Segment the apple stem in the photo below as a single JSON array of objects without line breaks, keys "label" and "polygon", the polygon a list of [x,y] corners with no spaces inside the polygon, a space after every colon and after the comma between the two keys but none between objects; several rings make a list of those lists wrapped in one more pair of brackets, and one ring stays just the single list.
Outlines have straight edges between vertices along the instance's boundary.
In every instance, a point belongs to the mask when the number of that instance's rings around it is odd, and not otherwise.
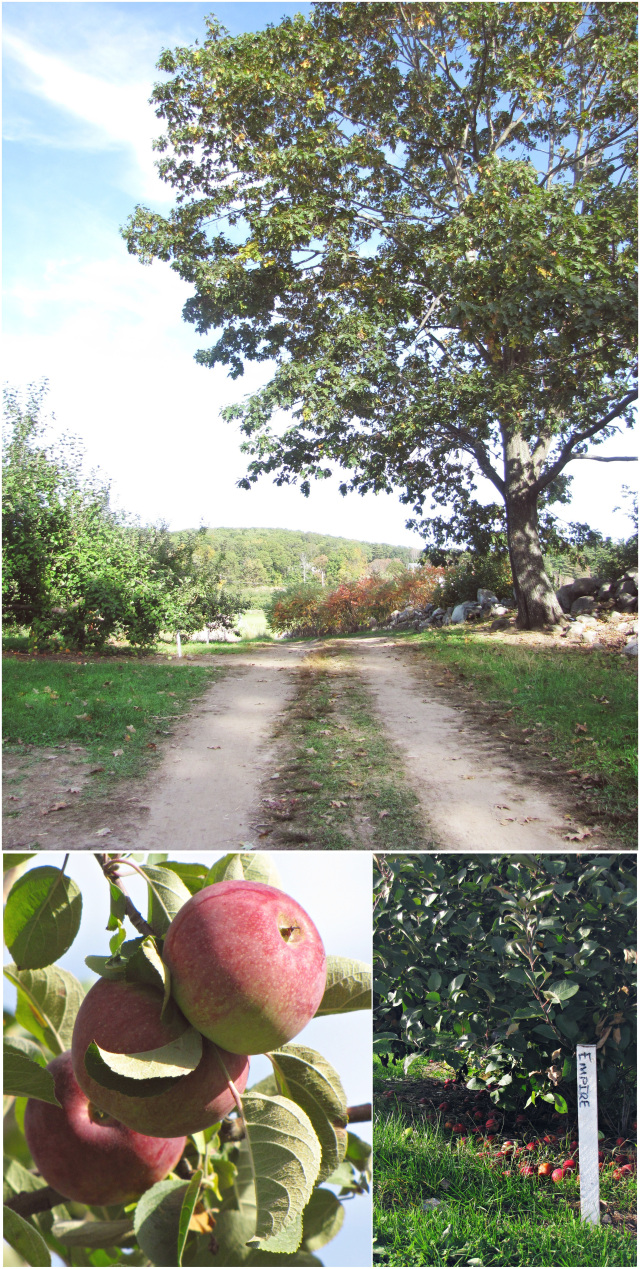
[{"label": "apple stem", "polygon": [[[145,936],[155,936],[155,931],[145,920],[134,905],[118,872],[118,866],[122,861],[120,857],[97,853],[95,857],[104,875],[110,884],[114,885],[122,893],[125,903],[125,913],[134,927],[141,934]],[[129,861],[125,861],[133,868]]]}]

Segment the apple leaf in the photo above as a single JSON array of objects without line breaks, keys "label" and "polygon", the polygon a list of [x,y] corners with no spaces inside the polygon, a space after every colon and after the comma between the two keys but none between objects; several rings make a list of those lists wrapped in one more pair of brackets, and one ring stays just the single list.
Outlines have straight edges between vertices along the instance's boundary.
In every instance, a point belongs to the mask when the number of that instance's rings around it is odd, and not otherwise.
[{"label": "apple leaf", "polygon": [[3,1091],[5,1095],[36,1098],[56,1105],[60,1104],[55,1096],[53,1075],[44,1068],[44,1058],[39,1048],[29,1040],[19,1037],[8,1037],[4,1039],[3,1052]]},{"label": "apple leaf", "polygon": [[70,1049],[75,1018],[83,998],[83,987],[72,974],[56,966],[33,970],[21,970],[11,964],[4,967],[4,974],[19,990],[15,1017],[17,1022],[56,1055]]},{"label": "apple leaf", "polygon": [[328,956],[327,961],[327,978],[324,994],[315,1017],[372,1008],[372,977],[370,967],[365,963],[347,958]]},{"label": "apple leaf", "polygon": [[241,853],[231,853],[224,856],[211,867],[205,879],[204,887],[228,880],[244,880],[245,876]]},{"label": "apple leaf", "polygon": [[75,1246],[94,1249],[118,1246],[131,1241],[135,1235],[131,1218],[124,1218],[119,1220],[80,1220],[54,1221],[51,1231],[54,1237],[66,1246]]},{"label": "apple leaf", "polygon": [[[176,873],[178,877],[182,880],[192,895],[204,887],[209,869],[209,864],[188,863],[166,860],[166,868],[171,871]],[[148,863],[161,861],[153,861],[149,858],[146,862]]]},{"label": "apple leaf", "polygon": [[257,1247],[280,1232],[301,1213],[309,1200],[320,1169],[321,1159],[321,1146],[308,1116],[299,1105],[280,1096],[271,1098],[249,1093],[243,1100],[243,1112],[246,1129],[246,1143],[251,1155],[256,1191],[257,1214],[256,1233],[249,1245]]},{"label": "apple leaf", "polygon": [[180,1235],[180,1221],[185,1197],[191,1183],[179,1180],[165,1180],[157,1183],[144,1193],[136,1206],[134,1217],[134,1229],[140,1248],[153,1265],[174,1267],[182,1263],[178,1258],[178,1243]]},{"label": "apple leaf", "polygon": [[303,1214],[303,1243],[305,1248],[312,1252],[318,1250],[335,1237],[341,1229],[344,1219],[344,1206],[330,1190],[316,1187]]},{"label": "apple leaf", "polygon": [[290,1255],[297,1251],[302,1241],[303,1233],[302,1215],[298,1214],[276,1234],[260,1243],[261,1251],[272,1254],[281,1254]]},{"label": "apple leaf", "polygon": [[9,1207],[3,1206],[3,1236],[7,1243],[23,1258],[27,1265],[36,1266],[51,1266],[51,1259],[49,1251],[42,1237],[32,1224],[25,1220]]},{"label": "apple leaf", "polygon": [[87,1073],[104,1087],[116,1090],[130,1096],[150,1096],[169,1088],[179,1079],[195,1070],[201,1060],[203,1040],[201,1034],[190,1026],[179,1037],[168,1044],[149,1051],[131,1054],[115,1053],[104,1050],[93,1041],[86,1050],[84,1060]]},{"label": "apple leaf", "polygon": [[163,867],[146,865],[139,868],[147,880],[149,888],[148,922],[156,934],[163,936],[177,913],[191,897],[189,890],[177,874]]},{"label": "apple leaf", "polygon": [[58,868],[49,865],[33,869],[17,879],[9,892],[5,912],[5,942],[20,969],[40,969],[54,963],[70,948],[78,932],[82,911],[82,897],[78,885]]},{"label": "apple leaf", "polygon": [[6,872],[18,866],[32,858],[36,857],[37,852],[27,853],[3,852],[3,872]]},{"label": "apple leaf", "polygon": [[3,1165],[3,1201],[7,1201],[11,1196],[25,1191],[32,1192],[42,1188],[46,1185],[44,1178],[37,1176],[26,1168],[15,1158],[5,1155]]},{"label": "apple leaf", "polygon": [[268,1054],[273,1065],[284,1096],[297,1103],[308,1115],[321,1146],[322,1154],[317,1183],[321,1182],[334,1171],[344,1157],[347,1145],[347,1101],[339,1076],[332,1066],[316,1050],[292,1044]]},{"label": "apple leaf", "polygon": [[564,978],[556,981],[550,984],[544,989],[542,994],[553,1003],[562,1004],[579,992],[580,986],[577,982]]},{"label": "apple leaf", "polygon": [[171,979],[170,972],[159,954],[155,940],[151,935],[142,939],[134,941],[137,945],[128,957],[125,967],[125,977],[128,982],[136,982],[150,985],[163,992],[162,1012],[163,1014],[171,995]]},{"label": "apple leaf", "polygon": [[87,967],[100,976],[112,981],[117,980],[124,980],[126,972],[126,959],[119,953],[114,956],[106,956],[90,955],[85,958],[85,963]]},{"label": "apple leaf", "polygon": [[260,882],[280,890],[282,885],[279,873],[272,861],[271,856],[265,853],[256,851],[257,852],[241,853],[240,857],[245,880]]},{"label": "apple leaf", "polygon": [[198,1199],[203,1173],[202,1169],[198,1169],[193,1173],[183,1199],[179,1219],[179,1225],[177,1251],[177,1262],[178,1266],[182,1265],[182,1258],[189,1229],[190,1222]]},{"label": "apple leaf", "polygon": [[371,1172],[372,1146],[369,1142],[364,1141],[354,1133],[349,1132],[345,1158],[351,1162],[363,1172],[370,1176]]}]

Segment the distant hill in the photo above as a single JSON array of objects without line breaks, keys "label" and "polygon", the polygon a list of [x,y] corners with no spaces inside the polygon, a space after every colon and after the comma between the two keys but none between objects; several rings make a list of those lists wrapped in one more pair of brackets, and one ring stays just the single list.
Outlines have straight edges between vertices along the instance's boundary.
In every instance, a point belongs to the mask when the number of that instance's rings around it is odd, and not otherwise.
[{"label": "distant hill", "polygon": [[286,585],[323,574],[329,584],[375,572],[386,571],[393,560],[407,564],[418,559],[419,549],[384,543],[371,543],[324,534],[285,529],[233,528],[212,528],[207,530],[205,539],[213,564],[224,582],[239,585]]}]

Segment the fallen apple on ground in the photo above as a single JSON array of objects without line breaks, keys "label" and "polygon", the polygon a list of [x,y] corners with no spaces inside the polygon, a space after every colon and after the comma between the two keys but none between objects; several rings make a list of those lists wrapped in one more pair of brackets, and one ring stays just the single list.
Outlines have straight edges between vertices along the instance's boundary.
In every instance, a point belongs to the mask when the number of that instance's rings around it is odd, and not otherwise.
[{"label": "fallen apple on ground", "polygon": [[236,1105],[223,1068],[241,1093],[246,1086],[249,1072],[249,1058],[221,1051],[218,1055],[215,1045],[203,1038],[203,1056],[196,1069],[166,1091],[148,1096],[133,1096],[104,1087],[88,1074],[83,1059],[92,1040],[102,1049],[112,1053],[139,1054],[167,1045],[187,1030],[189,1025],[172,1000],[162,1019],[163,995],[152,986],[118,980],[99,979],[85,996],[76,1019],[72,1040],[73,1067],[78,1084],[95,1105],[137,1132],[156,1137],[179,1136],[202,1130],[221,1120]]},{"label": "fallen apple on ground", "polygon": [[186,1136],[166,1138],[144,1135],[132,1130],[93,1106],[78,1085],[73,1072],[71,1052],[66,1052],[52,1060],[47,1068],[54,1077],[55,1094],[61,1106],[30,1098],[27,1103],[24,1122],[25,1137],[35,1165],[47,1184],[67,1199],[90,1205],[108,1205],[130,1201],[161,1180],[175,1167],[183,1152],[186,1142]]},{"label": "fallen apple on ground", "polygon": [[185,903],[172,922],[165,938],[163,955],[172,977],[172,993],[186,1017],[201,1033],[226,1050],[240,1055],[269,1052],[294,1038],[314,1016],[321,1002],[326,982],[326,960],[321,938],[311,919],[296,901],[276,888],[252,881],[226,881],[204,888]]}]

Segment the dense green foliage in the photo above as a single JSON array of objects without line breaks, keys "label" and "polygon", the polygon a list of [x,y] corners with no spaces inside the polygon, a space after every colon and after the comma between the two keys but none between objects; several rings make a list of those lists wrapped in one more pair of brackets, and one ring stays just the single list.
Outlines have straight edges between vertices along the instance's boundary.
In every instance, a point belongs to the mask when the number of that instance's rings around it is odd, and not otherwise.
[{"label": "dense green foliage", "polygon": [[221,583],[246,586],[273,585],[315,579],[335,586],[342,581],[356,579],[370,571],[391,570],[416,559],[419,553],[417,549],[387,544],[366,542],[299,530],[247,528],[208,528],[203,536],[200,551]]},{"label": "dense green foliage", "polygon": [[[251,459],[245,485],[270,472],[278,483],[324,479],[343,469],[342,491],[396,490],[419,518],[431,499],[450,513],[424,521],[433,538],[488,549],[506,526],[522,625],[558,621],[560,612],[544,570],[538,535],[538,508],[551,491],[561,494],[566,464],[611,434],[614,420],[632,421],[636,335],[635,278],[635,6],[628,3],[443,4],[421,1],[410,5],[322,3],[261,32],[231,37],[210,17],[204,43],[163,53],[158,66],[170,77],[155,88],[154,101],[167,130],[157,143],[160,175],[176,191],[177,205],[167,217],[140,206],[123,230],[128,246],[142,261],[165,260],[194,288],[183,314],[203,334],[217,329],[217,342],[196,354],[201,365],[225,364],[239,377],[247,360],[277,363],[268,385],[227,412],[241,421]],[[479,473],[493,484],[500,501],[484,508],[474,496]]]},{"label": "dense green foliage", "polygon": [[[624,1127],[631,1116],[636,1054],[636,956],[635,945],[636,861],[633,855],[598,855],[528,856],[447,855],[379,856],[374,936],[379,1009],[386,1016],[390,1005],[403,1005],[402,1023],[409,1043],[437,1052],[440,1037],[450,1053],[453,1045],[471,1066],[470,1088],[482,1088],[487,1080],[493,1085],[492,1100],[530,1104],[538,1098],[552,1102],[560,1112],[575,1101],[575,1044],[598,1044],[598,1083],[601,1106]],[[376,1044],[384,1046],[383,1031]]]},{"label": "dense green foliage", "polygon": [[47,422],[42,416],[46,385],[31,389],[25,402],[14,392],[6,393],[6,427],[3,451],[3,622],[29,629],[35,645],[58,641],[62,647],[101,649],[113,637],[125,637],[132,646],[148,647],[162,630],[192,633],[207,623],[231,627],[237,614],[248,608],[248,602],[222,588],[202,549],[203,531],[169,535],[165,525],[143,527],[110,507],[108,486],[95,475],[88,477],[82,472],[82,453],[73,437],[46,443]]}]

